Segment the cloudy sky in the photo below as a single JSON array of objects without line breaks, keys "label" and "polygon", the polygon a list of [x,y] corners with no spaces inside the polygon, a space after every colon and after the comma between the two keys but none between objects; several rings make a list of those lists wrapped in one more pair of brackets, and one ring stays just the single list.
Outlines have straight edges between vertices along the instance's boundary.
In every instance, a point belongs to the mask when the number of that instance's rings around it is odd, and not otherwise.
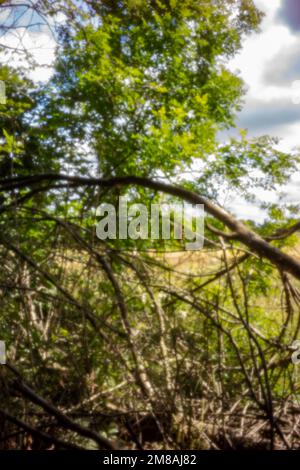
[{"label": "cloudy sky", "polygon": [[[237,125],[242,128],[248,129],[248,136],[255,136],[267,134],[281,138],[279,145],[280,149],[288,151],[300,145],[300,0],[254,0],[256,4],[265,14],[260,33],[255,33],[244,41],[242,50],[230,63],[231,70],[240,74],[247,86],[247,91],[244,108],[238,117]],[[48,65],[53,61],[55,43],[53,38],[49,37],[49,32],[36,30],[29,31],[21,31],[24,46],[30,49],[41,64]],[[286,200],[292,203],[298,203],[300,184],[300,172],[294,176],[292,181],[284,190]],[[7,35],[1,38],[0,42],[13,46],[18,45],[19,35]],[[234,211],[238,216],[243,217],[245,213],[245,202],[234,200]],[[44,68],[34,73],[33,78],[38,79],[47,79],[51,74],[51,68]],[[249,217],[262,218],[262,213],[253,206],[246,209]],[[263,199],[271,202],[277,200],[274,195],[265,193],[260,195]],[[2,59],[9,62],[13,61],[9,55]],[[234,130],[228,134],[235,134]],[[221,137],[226,138],[227,134]]]},{"label": "cloudy sky", "polygon": [[[299,125],[300,121],[300,0],[254,0],[256,4],[265,14],[260,33],[255,33],[245,40],[242,51],[231,61],[230,68],[235,72],[240,73],[248,88],[244,108],[238,118],[238,126],[249,129],[249,135],[271,134],[281,138],[280,148],[287,150],[300,145]],[[19,34],[13,33],[0,38],[0,42],[13,46],[18,46],[21,36],[23,45],[34,53],[35,57],[41,64],[48,65],[53,61],[55,44],[53,37],[49,37],[49,30],[34,28],[28,31],[20,29]],[[33,78],[38,79],[47,79],[51,74],[51,69],[44,68],[34,73]],[[9,54],[3,60],[13,63],[14,59]],[[28,20],[20,18],[18,22],[20,27],[23,21],[28,24]],[[4,21],[5,11],[0,14],[0,21]],[[299,104],[294,104],[298,99]]]},{"label": "cloudy sky", "polygon": [[[256,4],[265,14],[260,33],[256,33],[246,39],[242,51],[230,62],[230,68],[241,75],[247,86],[247,92],[243,109],[237,120],[237,125],[248,130],[248,136],[257,136],[267,134],[281,138],[278,146],[281,150],[289,151],[300,146],[300,0],[255,0]],[[266,192],[259,193],[260,198],[271,203],[281,198],[293,204],[299,203],[300,183],[300,171],[294,175],[289,185],[283,189],[282,193],[277,195]],[[233,200],[233,211],[242,218],[247,211],[249,217],[262,220],[264,216],[262,212],[254,206],[245,205],[244,201]],[[235,131],[228,133],[235,135]]]}]

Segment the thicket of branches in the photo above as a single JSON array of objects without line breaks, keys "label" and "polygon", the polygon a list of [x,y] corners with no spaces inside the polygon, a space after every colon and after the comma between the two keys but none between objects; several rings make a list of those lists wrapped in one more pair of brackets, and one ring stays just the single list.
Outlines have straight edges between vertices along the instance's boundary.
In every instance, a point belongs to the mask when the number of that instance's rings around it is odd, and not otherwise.
[{"label": "thicket of branches", "polygon": [[[243,82],[226,68],[226,61],[239,50],[243,36],[257,29],[261,17],[251,1],[127,1],[41,2],[1,2],[3,36],[20,28],[23,35],[37,24],[51,31],[57,42],[57,56],[53,78],[46,84],[32,83],[22,70],[2,64],[0,79],[6,82],[7,102],[0,105],[1,138],[0,147],[0,215],[0,288],[1,308],[0,339],[7,343],[7,364],[1,367],[0,448],[39,449],[147,448],[180,449],[295,449],[300,447],[299,423],[300,415],[298,370],[291,358],[300,328],[300,262],[291,254],[297,239],[299,208],[280,203],[268,206],[256,196],[263,190],[278,191],[297,167],[298,155],[279,152],[275,140],[268,136],[249,140],[244,132],[226,145],[217,142],[218,131],[233,125],[235,113],[241,106]],[[167,246],[159,240],[99,240],[95,234],[95,208],[102,202],[117,203],[120,194],[141,202],[180,201],[205,205],[206,215],[204,250],[185,255],[181,244],[173,240]],[[264,207],[268,214],[263,225],[238,220],[220,203],[222,193],[232,191]],[[174,264],[170,251],[178,257]]]}]

